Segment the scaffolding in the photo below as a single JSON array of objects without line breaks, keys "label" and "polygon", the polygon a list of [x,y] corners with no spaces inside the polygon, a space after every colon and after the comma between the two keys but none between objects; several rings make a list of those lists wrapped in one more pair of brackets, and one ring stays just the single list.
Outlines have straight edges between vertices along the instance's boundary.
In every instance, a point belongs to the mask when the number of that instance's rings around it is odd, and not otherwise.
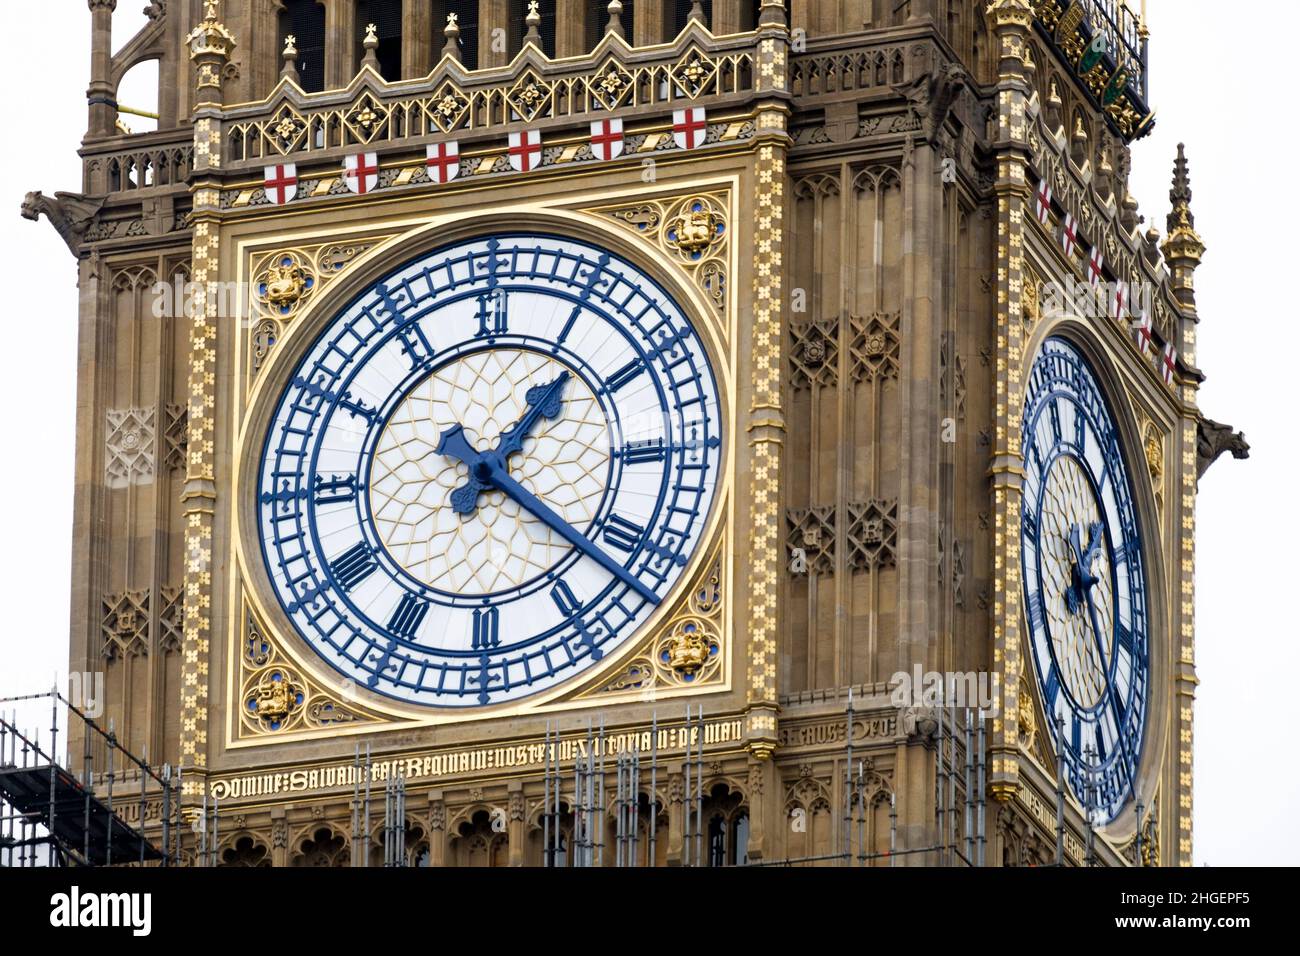
[{"label": "scaffolding", "polygon": [[[545,733],[542,823],[543,841],[542,863],[546,867],[584,867],[605,865],[606,819],[610,808],[605,790],[607,741],[603,716],[598,725],[589,722],[584,745],[575,747],[571,771],[565,769],[560,729],[548,722]],[[659,748],[660,726],[658,710],[651,715],[650,746],[646,751],[636,748],[614,755],[613,866],[620,867],[655,866],[658,859],[659,819],[665,808],[658,795],[661,771]],[[703,707],[686,705],[683,724],[685,749],[680,771],[682,834],[680,866],[707,866],[704,778],[705,721]],[[567,781],[572,781],[572,799],[566,800],[564,790]],[[648,786],[643,797],[642,782],[648,778]]]},{"label": "scaffolding", "polygon": [[[41,745],[39,729],[21,729],[16,710],[0,714],[0,867],[141,865],[175,866],[181,859],[182,829],[191,829],[195,865],[220,866],[221,806],[205,790],[200,807],[181,815],[181,767],[154,768],[121,745],[110,720],[105,729],[54,689],[45,693],[0,699],[0,705],[50,704],[49,744]],[[546,724],[541,816],[542,866],[656,866],[659,857],[662,775],[666,770],[682,843],[673,862],[686,866],[722,866],[728,862],[711,837],[713,811],[706,810],[704,705],[687,705],[680,729],[684,755],[670,766],[661,766],[659,712],[652,713],[648,748],[640,745],[611,754],[603,716],[587,725],[586,735],[564,745],[559,725]],[[933,754],[933,816],[924,845],[910,847],[899,827],[896,794],[888,788],[888,849],[880,849],[870,804],[882,798],[881,783],[868,777],[869,761],[855,751],[855,697],[850,687],[845,710],[841,813],[829,844],[835,851],[749,863],[735,847],[736,863],[759,866],[832,865],[898,865],[903,858],[920,857],[931,866],[986,866],[987,740],[984,712],[938,706],[922,713],[921,732]],[[381,857],[384,867],[410,866],[406,778],[400,774],[384,779],[382,827],[371,833],[373,764],[370,743],[354,748],[351,866],[369,867]],[[1084,782],[1081,804],[1085,831],[1083,866],[1098,866],[1099,789],[1091,778]],[[1063,749],[1057,754],[1054,866],[1067,866],[1066,759]],[[81,721],[83,751],[80,775],[54,756],[70,736],[59,720],[65,707],[68,722]],[[1145,806],[1136,800],[1135,864],[1143,865]],[[152,839],[143,832],[149,801],[159,801],[158,828]],[[125,808],[138,800],[138,827],[122,817]],[[103,770],[95,770],[94,752],[102,752]],[[131,788],[129,799],[119,795],[124,785]],[[606,791],[611,763],[614,786]],[[507,826],[503,813],[493,828]]]},{"label": "scaffolding", "polygon": [[[174,866],[180,854],[180,770],[165,765],[158,771],[122,746],[110,721],[106,729],[60,694],[56,688],[48,692],[0,699],[0,705],[11,705],[11,714],[0,713],[0,867],[99,866],[154,863]],[[20,728],[17,705],[35,703],[49,700],[50,718],[48,746],[40,744],[40,730]],[[61,737],[66,745],[72,720],[80,720],[84,745],[80,776],[70,770],[70,758],[57,759]],[[121,800],[114,808],[117,785],[139,782],[139,828],[132,825],[120,816]],[[151,792],[162,799],[160,847],[145,836],[143,828]],[[96,773],[93,766],[92,739],[105,745],[105,770]],[[67,709],[69,727],[60,728],[60,706]]]},{"label": "scaffolding", "polygon": [[933,741],[933,836],[920,846],[909,846],[900,838],[896,792],[889,790],[889,849],[876,851],[869,840],[868,800],[874,795],[869,791],[866,760],[854,757],[854,689],[848,688],[844,720],[845,740],[841,818],[832,843],[837,851],[755,862],[751,866],[796,866],[818,864],[849,866],[873,866],[886,859],[891,868],[902,858],[921,856],[929,865],[980,867],[985,866],[987,840],[986,821],[987,800],[986,719],[984,712],[942,705],[930,709],[923,733]]}]

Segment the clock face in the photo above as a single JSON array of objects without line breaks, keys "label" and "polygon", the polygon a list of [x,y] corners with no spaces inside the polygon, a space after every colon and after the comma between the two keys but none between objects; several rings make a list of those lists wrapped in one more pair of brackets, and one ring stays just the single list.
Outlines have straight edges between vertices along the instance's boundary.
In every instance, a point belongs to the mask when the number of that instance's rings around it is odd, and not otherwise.
[{"label": "clock face", "polygon": [[1026,477],[1022,507],[1022,563],[1025,605],[1039,687],[1058,752],[1064,753],[1068,779],[1078,798],[1106,823],[1114,819],[1132,794],[1139,766],[1148,692],[1148,606],[1140,534],[1129,476],[1113,414],[1087,361],[1069,341],[1054,337],[1046,342],[1030,374],[1023,426]]},{"label": "clock face", "polygon": [[673,590],[699,546],[713,505],[721,466],[721,418],[716,379],[703,343],[682,310],[662,287],[628,262],[582,242],[540,235],[494,235],[438,250],[386,276],[337,315],[304,354],[279,400],[267,435],[259,471],[257,514],[265,567],[284,612],[303,639],[330,665],[362,686],[404,701],[447,709],[501,704],[543,691],[582,673],[629,641]]}]

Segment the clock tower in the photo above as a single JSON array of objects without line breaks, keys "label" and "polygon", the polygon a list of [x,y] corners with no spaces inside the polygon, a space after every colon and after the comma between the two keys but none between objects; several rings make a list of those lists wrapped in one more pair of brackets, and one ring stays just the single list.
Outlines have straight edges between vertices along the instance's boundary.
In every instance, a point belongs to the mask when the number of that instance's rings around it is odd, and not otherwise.
[{"label": "clock tower", "polygon": [[[105,673],[107,710],[125,746],[180,771],[181,859],[195,865],[1163,865],[1191,863],[1195,481],[1223,449],[1245,456],[1244,440],[1199,414],[1194,275],[1203,254],[1180,149],[1165,234],[1145,226],[1128,186],[1130,152],[1150,129],[1145,21],[1124,4],[1094,0],[863,0],[835,5],[799,0],[157,0],[137,37],[112,37],[113,0],[90,0],[93,51],[82,193],[30,194],[23,214],[49,217],[76,256],[80,288],[79,412],[70,670]],[[117,89],[146,60],[159,65],[158,130],[131,133]]]}]

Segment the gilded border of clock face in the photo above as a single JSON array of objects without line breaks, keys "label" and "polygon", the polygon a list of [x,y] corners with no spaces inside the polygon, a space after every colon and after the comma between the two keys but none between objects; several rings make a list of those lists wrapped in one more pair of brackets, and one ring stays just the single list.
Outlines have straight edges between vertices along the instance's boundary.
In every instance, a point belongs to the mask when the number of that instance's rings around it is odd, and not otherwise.
[{"label": "gilded border of clock face", "polygon": [[1106,823],[1114,820],[1130,798],[1139,779],[1150,700],[1150,605],[1138,510],[1119,426],[1096,374],[1080,348],[1060,335],[1045,340],[1028,376],[1022,434],[1026,476],[1022,507],[1021,553],[1025,608],[1039,689],[1055,746],[1064,754],[1070,785],[1081,801]]},{"label": "gilded border of clock face", "polygon": [[[709,362],[715,362],[714,356],[710,347],[710,343],[701,341],[699,354]],[[718,397],[715,402],[716,410],[719,420],[719,424],[722,424],[722,407],[721,403],[725,401],[725,396],[722,392],[718,392],[718,385],[714,384],[715,393]],[[711,539],[712,531],[712,525],[714,522],[707,513],[701,516],[701,528],[707,528],[707,534]],[[720,458],[715,460],[715,472],[722,476],[723,470],[723,463]],[[719,454],[722,453],[722,441],[714,442],[715,447]],[[684,567],[686,563],[693,563],[693,561],[686,561],[684,554],[679,562],[680,566]],[[631,263],[625,263],[629,269],[636,269],[637,267]],[[683,311],[681,314],[683,321],[690,321]],[[697,538],[694,543],[698,545],[704,538]],[[716,372],[711,372],[714,377],[714,382],[719,381],[716,377]],[[646,278],[645,282],[654,282],[653,278]],[[673,585],[676,585],[678,579],[673,579]],[[668,297],[668,302],[672,302],[672,298]],[[282,363],[286,356],[281,356]],[[668,296],[667,291],[664,291],[664,295]],[[262,401],[266,401],[265,396]],[[678,307],[680,312],[680,306],[676,306]],[[250,439],[255,441],[255,438]],[[262,492],[265,493],[265,488]],[[698,555],[693,556],[698,558]],[[567,679],[564,683],[567,684]]]}]

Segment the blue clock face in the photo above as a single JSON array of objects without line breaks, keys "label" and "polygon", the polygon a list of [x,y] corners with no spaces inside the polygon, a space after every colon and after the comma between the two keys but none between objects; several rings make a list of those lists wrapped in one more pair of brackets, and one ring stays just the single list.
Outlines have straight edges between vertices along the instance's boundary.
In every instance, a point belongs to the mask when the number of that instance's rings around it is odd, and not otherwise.
[{"label": "blue clock face", "polygon": [[1057,751],[1064,753],[1069,782],[1075,794],[1103,823],[1115,819],[1132,794],[1140,762],[1149,683],[1148,608],[1141,539],[1129,476],[1115,419],[1092,369],[1077,348],[1062,338],[1047,340],[1029,377],[1022,435],[1026,474],[1022,507],[1022,563],[1025,606],[1039,687]]},{"label": "blue clock face", "polygon": [[717,490],[723,448],[716,377],[699,334],[663,288],[628,262],[583,242],[540,235],[493,235],[439,250],[395,270],[346,307],[307,349],[280,398],[267,435],[260,467],[257,510],[265,566],[285,614],[304,640],[328,663],[359,685],[407,702],[446,708],[493,706],[545,691],[584,672],[628,642],[674,589],[701,542]]}]

